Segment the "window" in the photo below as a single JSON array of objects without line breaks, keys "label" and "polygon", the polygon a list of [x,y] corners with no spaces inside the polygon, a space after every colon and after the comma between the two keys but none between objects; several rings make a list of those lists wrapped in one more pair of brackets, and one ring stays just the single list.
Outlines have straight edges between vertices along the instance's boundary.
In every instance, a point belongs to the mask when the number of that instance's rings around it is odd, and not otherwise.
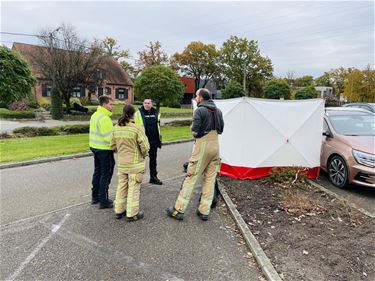
[{"label": "window", "polygon": [[98,89],[98,97],[103,95],[103,89],[104,88],[100,87]]},{"label": "window", "polygon": [[106,87],[105,90],[105,94],[109,96],[111,95],[111,88],[110,87]]},{"label": "window", "polygon": [[73,90],[71,96],[76,98],[80,98],[84,96],[83,88],[81,87],[77,87],[73,88]]},{"label": "window", "polygon": [[45,97],[51,97],[52,93],[52,87],[50,85],[44,84],[42,86],[42,96]]},{"label": "window", "polygon": [[124,88],[117,88],[116,91],[116,99],[123,100],[128,99],[128,89]]}]

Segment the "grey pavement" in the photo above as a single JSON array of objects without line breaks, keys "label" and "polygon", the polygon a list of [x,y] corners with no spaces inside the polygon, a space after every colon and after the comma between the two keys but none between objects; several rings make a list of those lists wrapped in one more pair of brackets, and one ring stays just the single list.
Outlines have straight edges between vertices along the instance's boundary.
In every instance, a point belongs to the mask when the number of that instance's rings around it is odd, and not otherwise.
[{"label": "grey pavement", "polygon": [[[248,250],[238,239],[231,219],[226,213],[226,209],[220,206],[211,213],[209,222],[202,222],[195,214],[199,193],[199,188],[195,191],[193,200],[189,206],[185,220],[181,222],[168,218],[165,213],[165,208],[172,205],[177,195],[183,179],[182,164],[189,157],[193,143],[164,146],[159,152],[158,160],[160,177],[164,182],[163,186],[150,185],[146,176],[142,187],[141,204],[146,217],[137,223],[128,223],[123,220],[115,220],[113,210],[100,210],[95,206],[90,205],[90,183],[93,165],[91,157],[68,160],[23,167],[0,170],[1,188],[1,248],[0,279],[15,280],[181,280],[259,280],[260,274],[256,266],[248,257]],[[116,186],[116,177],[114,175],[110,190],[112,197]]]},{"label": "grey pavement", "polygon": [[365,210],[369,212],[375,216],[375,188],[370,188],[353,185],[350,185],[342,189],[334,186],[329,182],[328,177],[326,173],[322,171],[320,177],[314,181],[316,182],[324,187],[329,190],[335,193],[346,200]]},{"label": "grey pavement", "polygon": [[[67,125],[84,124],[89,124],[89,121],[70,121],[50,120],[46,120],[42,121],[36,120],[9,120],[1,119],[0,122],[0,133],[11,133],[14,129],[27,126],[34,127],[51,127]],[[188,120],[192,118],[180,117],[182,118],[161,118],[161,122],[162,126],[163,124],[177,120]]]}]

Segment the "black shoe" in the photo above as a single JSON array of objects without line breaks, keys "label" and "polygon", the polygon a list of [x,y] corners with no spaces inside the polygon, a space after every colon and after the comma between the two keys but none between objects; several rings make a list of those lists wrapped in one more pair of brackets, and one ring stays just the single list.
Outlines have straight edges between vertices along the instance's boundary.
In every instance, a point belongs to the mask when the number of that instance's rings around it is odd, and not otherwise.
[{"label": "black shoe", "polygon": [[205,215],[199,212],[201,211],[197,210],[197,212],[196,212],[199,218],[203,221],[207,221],[208,219],[208,215]]},{"label": "black shoe", "polygon": [[144,214],[141,210],[139,213],[138,211],[138,214],[132,217],[127,217],[127,222],[132,222],[137,221],[143,218],[144,218]]},{"label": "black shoe", "polygon": [[99,203],[99,209],[102,209],[113,208],[113,203],[112,203],[108,201],[105,203]]},{"label": "black shoe", "polygon": [[214,197],[211,205],[211,208],[216,208],[218,202],[218,198],[216,197]]},{"label": "black shoe", "polygon": [[155,176],[151,176],[150,179],[149,183],[158,185],[162,185],[163,184],[162,181]]},{"label": "black shoe", "polygon": [[166,211],[168,215],[169,216],[177,220],[183,220],[184,216],[184,214],[179,212],[173,207],[170,207],[166,209]]},{"label": "black shoe", "polygon": [[183,165],[183,172],[186,173],[187,173],[187,170],[189,162],[185,162]]},{"label": "black shoe", "polygon": [[115,218],[119,220],[119,219],[123,219],[121,218],[126,216],[126,209],[124,212],[119,214],[115,214]]},{"label": "black shoe", "polygon": [[92,199],[91,202],[92,205],[98,204],[99,202],[99,200],[97,199]]}]

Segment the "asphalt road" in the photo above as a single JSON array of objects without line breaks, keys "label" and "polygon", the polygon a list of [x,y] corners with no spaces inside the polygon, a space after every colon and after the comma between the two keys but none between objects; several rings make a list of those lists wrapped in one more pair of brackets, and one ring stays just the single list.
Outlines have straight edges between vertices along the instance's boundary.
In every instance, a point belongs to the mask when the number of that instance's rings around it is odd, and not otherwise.
[{"label": "asphalt road", "polygon": [[375,215],[375,188],[370,188],[353,185],[350,185],[342,189],[334,186],[328,181],[328,176],[325,172],[321,171],[321,174],[319,178],[315,180],[315,181],[331,191],[335,193],[358,206],[360,208],[362,208],[367,211],[374,215]]},{"label": "asphalt road", "polygon": [[[205,280],[259,280],[260,272],[247,256],[248,249],[240,243],[233,228],[233,222],[226,213],[224,207],[220,206],[211,213],[209,222],[202,222],[195,214],[199,192],[195,192],[194,199],[190,205],[184,221],[180,222],[167,217],[164,210],[174,202],[183,178],[182,164],[189,157],[193,143],[164,146],[159,154],[159,175],[165,184],[161,186],[144,184],[142,188],[141,204],[146,218],[136,223],[128,223],[124,220],[116,221],[112,210],[101,210],[90,204],[90,183],[93,166],[91,157],[49,163],[1,170],[1,235],[0,280]],[[110,191],[114,193],[116,181],[114,176]],[[148,183],[148,175],[143,182]]]}]

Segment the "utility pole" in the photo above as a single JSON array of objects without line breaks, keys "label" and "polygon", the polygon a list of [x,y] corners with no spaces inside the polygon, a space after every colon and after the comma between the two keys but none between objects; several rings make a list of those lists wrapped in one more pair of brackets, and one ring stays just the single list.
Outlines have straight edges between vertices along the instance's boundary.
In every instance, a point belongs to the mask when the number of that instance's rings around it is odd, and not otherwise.
[{"label": "utility pole", "polygon": [[246,93],[246,61],[244,61],[244,65],[243,70],[244,73],[243,78],[243,89],[246,96],[247,96]]}]

